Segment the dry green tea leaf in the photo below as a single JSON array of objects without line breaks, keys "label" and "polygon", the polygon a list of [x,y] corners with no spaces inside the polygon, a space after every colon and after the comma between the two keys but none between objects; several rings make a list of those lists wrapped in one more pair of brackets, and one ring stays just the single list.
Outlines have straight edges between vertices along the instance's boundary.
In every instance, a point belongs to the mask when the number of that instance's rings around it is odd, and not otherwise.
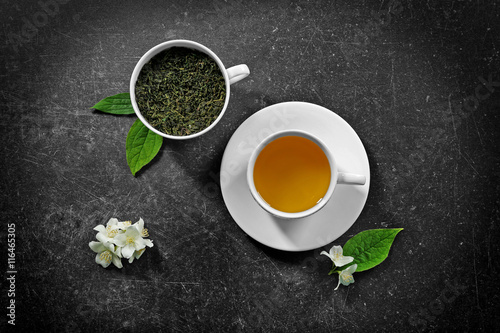
[{"label": "dry green tea leaf", "polygon": [[136,100],[141,113],[151,126],[160,131],[170,135],[181,136],[189,135],[202,131],[215,121],[224,107],[226,95],[226,89],[224,77],[216,62],[211,57],[200,51],[179,47],[173,47],[158,54],[143,66],[136,83]]}]

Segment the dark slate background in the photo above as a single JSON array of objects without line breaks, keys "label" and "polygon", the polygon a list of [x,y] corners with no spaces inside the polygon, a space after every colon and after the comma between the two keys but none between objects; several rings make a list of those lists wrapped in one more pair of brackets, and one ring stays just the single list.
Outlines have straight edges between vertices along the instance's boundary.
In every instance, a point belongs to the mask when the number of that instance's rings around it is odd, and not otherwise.
[{"label": "dark slate background", "polygon": [[[499,302],[499,212],[500,38],[500,3],[493,1],[242,1],[67,1],[1,1],[1,44],[1,233],[1,332],[6,329],[8,301],[15,299],[16,328],[63,332],[202,331],[324,332],[329,331],[491,331],[500,319]],[[249,238],[233,221],[224,204],[217,178],[224,149],[233,132],[246,118],[268,105],[293,100],[316,103],[338,113],[356,130],[366,147],[371,167],[372,182],[366,207],[352,228],[332,244],[313,251],[290,253],[270,249]],[[133,178],[126,163],[125,137],[136,116],[111,116],[89,108],[105,96],[128,91],[129,78],[138,59],[155,44],[177,38],[194,40],[211,48],[227,66],[247,63],[252,75],[231,87],[231,101],[225,117],[208,135],[184,142],[166,141],[153,163]],[[370,271],[355,274],[356,283],[334,291],[337,279],[328,275],[330,260],[318,254],[368,228],[403,227],[386,261]],[[120,269],[98,267],[87,244],[96,237],[92,228],[112,217],[135,221],[143,217],[155,245],[139,260]],[[15,297],[8,297],[7,250],[8,224],[15,224],[16,264]]]}]

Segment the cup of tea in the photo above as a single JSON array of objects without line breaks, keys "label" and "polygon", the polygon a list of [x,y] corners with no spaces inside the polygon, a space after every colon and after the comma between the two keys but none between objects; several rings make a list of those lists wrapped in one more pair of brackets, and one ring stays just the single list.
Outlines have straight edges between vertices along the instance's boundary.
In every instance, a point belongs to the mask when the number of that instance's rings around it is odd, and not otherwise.
[{"label": "cup of tea", "polygon": [[211,130],[222,118],[228,106],[230,95],[230,85],[248,76],[250,72],[247,65],[242,64],[226,68],[217,55],[206,46],[190,40],[172,40],[160,44],[152,48],[142,56],[134,68],[130,81],[130,97],[134,111],[143,124],[157,134],[169,139],[182,140],[197,137]]},{"label": "cup of tea", "polygon": [[251,193],[256,202],[265,210],[276,217],[287,219],[302,218],[315,213],[325,206],[332,196],[338,184],[364,185],[367,178],[363,175],[339,172],[338,165],[330,149],[315,135],[301,130],[291,129],[274,133],[267,137],[255,148],[250,157],[247,168],[247,182]]}]

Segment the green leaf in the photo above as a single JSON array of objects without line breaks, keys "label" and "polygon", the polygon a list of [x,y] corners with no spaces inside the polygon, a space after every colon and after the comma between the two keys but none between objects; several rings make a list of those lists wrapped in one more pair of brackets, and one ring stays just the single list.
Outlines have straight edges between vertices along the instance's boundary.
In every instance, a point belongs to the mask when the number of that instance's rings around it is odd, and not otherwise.
[{"label": "green leaf", "polygon": [[115,95],[107,97],[100,101],[91,108],[93,108],[103,112],[119,115],[133,114],[135,113],[130,99],[130,93],[120,93]]},{"label": "green leaf", "polygon": [[396,236],[404,228],[397,228],[393,229],[374,229],[361,232],[347,241],[343,248],[343,256],[354,256],[354,261],[345,267],[350,266],[354,264],[358,265],[356,272],[364,271],[372,268],[383,262],[387,257],[392,244]]},{"label": "green leaf", "polygon": [[134,176],[140,169],[151,161],[158,153],[162,145],[163,137],[151,131],[138,119],[137,119],[129,130],[126,141],[126,152],[127,162],[131,171]]}]

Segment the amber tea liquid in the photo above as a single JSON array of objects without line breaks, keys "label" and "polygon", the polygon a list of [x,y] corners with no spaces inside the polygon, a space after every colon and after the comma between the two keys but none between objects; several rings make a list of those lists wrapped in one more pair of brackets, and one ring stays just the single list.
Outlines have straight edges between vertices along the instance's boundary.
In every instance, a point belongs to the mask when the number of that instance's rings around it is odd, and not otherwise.
[{"label": "amber tea liquid", "polygon": [[311,140],[297,136],[285,136],[270,142],[259,154],[255,163],[253,176],[256,189],[262,198],[272,207],[280,211],[291,213],[302,212],[315,206],[324,196],[329,188],[331,177],[331,168],[327,157],[321,148]]}]

